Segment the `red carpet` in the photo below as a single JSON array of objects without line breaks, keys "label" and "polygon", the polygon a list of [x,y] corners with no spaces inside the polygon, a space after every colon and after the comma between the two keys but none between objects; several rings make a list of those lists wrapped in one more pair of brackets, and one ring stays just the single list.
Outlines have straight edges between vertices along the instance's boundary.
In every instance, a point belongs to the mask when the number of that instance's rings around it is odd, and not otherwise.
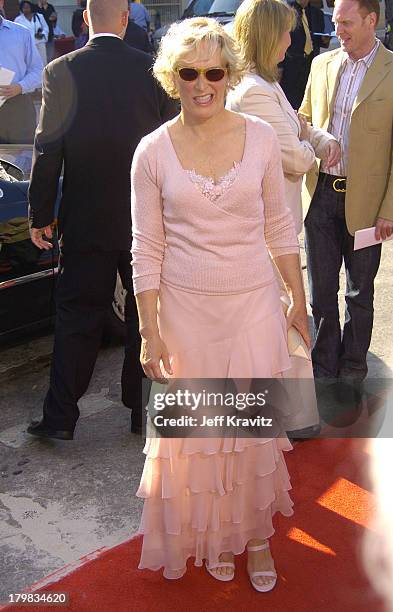
[{"label": "red carpet", "polygon": [[[245,567],[245,554],[237,558],[236,579],[228,584],[220,583],[209,577],[203,568],[195,568],[190,560],[188,573],[180,581],[167,581],[157,572],[137,570],[141,540],[137,538],[102,553],[60,579],[54,575],[53,582],[39,590],[69,592],[70,604],[64,608],[73,612],[184,612],[207,612],[264,610],[271,612],[349,612],[382,612],[381,603],[375,595],[362,570],[361,544],[373,507],[373,495],[368,491],[367,472],[367,454],[362,440],[314,440],[297,445],[294,451],[286,455],[293,486],[292,496],[295,503],[295,514],[292,518],[276,517],[277,532],[272,541],[272,547],[279,579],[275,590],[267,594],[258,594],[250,587]],[[31,605],[27,608],[15,605],[2,610],[48,610],[47,607]]]}]

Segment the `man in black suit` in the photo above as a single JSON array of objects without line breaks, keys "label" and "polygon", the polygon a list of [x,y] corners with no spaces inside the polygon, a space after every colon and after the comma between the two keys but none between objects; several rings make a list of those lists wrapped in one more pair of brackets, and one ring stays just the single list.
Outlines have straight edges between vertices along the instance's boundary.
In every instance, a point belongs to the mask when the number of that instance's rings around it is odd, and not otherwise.
[{"label": "man in black suit", "polygon": [[41,249],[51,248],[54,209],[60,173],[64,163],[64,179],[58,222],[60,257],[57,291],[57,310],[54,349],[49,390],[45,399],[42,420],[29,426],[28,432],[36,436],[63,439],[72,439],[79,412],[77,403],[88,387],[99,349],[105,319],[111,304],[118,270],[128,293],[126,318],[129,338],[122,378],[128,380],[128,402],[132,401],[130,390],[134,391],[132,422],[134,431],[139,431],[142,423],[141,396],[141,370],[139,359],[137,314],[131,286],[130,248],[131,242],[130,191],[130,166],[135,149],[142,137],[176,114],[176,103],[167,98],[150,73],[152,57],[124,44],[123,38],[128,22],[128,0],[88,0],[84,18],[89,26],[90,40],[85,47],[60,58],[49,64],[44,71],[43,103],[36,135],[29,195],[31,239]]},{"label": "man in black suit", "polygon": [[148,53],[152,53],[153,49],[150,41],[149,36],[145,30],[131,20],[129,20],[125,35],[123,40],[130,46],[145,52]]},{"label": "man in black suit", "polygon": [[281,64],[282,72],[280,83],[287,97],[293,108],[297,110],[300,106],[303,98],[313,58],[320,53],[320,47],[329,47],[329,39],[315,34],[324,32],[324,16],[321,10],[309,4],[309,0],[297,0],[288,2],[293,7],[297,14],[297,21],[295,29],[291,33],[291,44],[287,51],[285,59]]}]

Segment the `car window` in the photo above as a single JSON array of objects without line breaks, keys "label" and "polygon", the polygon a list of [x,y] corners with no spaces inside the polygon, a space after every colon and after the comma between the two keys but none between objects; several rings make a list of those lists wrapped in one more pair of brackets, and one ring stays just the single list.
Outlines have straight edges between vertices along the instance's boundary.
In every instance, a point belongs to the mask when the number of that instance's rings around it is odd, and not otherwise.
[{"label": "car window", "polygon": [[230,14],[234,14],[240,5],[242,0],[214,0],[207,14],[223,13]]},{"label": "car window", "polygon": [[189,17],[206,15],[208,12],[214,0],[192,0],[189,4],[185,10],[183,14],[183,18],[187,18]]},{"label": "car window", "polygon": [[0,160],[0,180],[11,182],[17,180],[8,173]]},{"label": "car window", "polygon": [[11,163],[19,168],[23,171],[25,181],[29,179],[32,162],[33,145],[16,145],[0,144],[0,159]]}]

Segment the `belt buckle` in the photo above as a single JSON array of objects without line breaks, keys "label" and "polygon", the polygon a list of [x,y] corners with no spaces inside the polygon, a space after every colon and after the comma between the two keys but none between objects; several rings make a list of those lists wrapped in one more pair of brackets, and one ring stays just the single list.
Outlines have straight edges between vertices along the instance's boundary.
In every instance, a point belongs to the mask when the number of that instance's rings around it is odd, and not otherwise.
[{"label": "belt buckle", "polygon": [[340,188],[336,186],[338,184],[336,183],[345,182],[346,180],[346,178],[336,178],[333,182],[332,186],[334,191],[338,193],[344,193],[346,192],[346,188]]}]

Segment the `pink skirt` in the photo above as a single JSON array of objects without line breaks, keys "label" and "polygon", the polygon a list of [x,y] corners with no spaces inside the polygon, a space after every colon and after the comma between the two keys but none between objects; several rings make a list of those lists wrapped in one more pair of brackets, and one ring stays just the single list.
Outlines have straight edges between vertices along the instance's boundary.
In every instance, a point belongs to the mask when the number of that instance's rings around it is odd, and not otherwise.
[{"label": "pink skirt", "polygon": [[[163,570],[165,578],[179,578],[185,573],[187,558],[194,557],[196,566],[201,566],[204,559],[214,565],[222,552],[242,553],[251,538],[267,539],[274,534],[272,518],[277,511],[291,517],[293,504],[288,493],[291,487],[282,451],[292,448],[287,438],[147,438],[144,450],[146,459],[137,495],[145,500],[139,532],[144,535],[139,569]],[[205,295],[189,293],[161,284],[159,298],[159,327],[172,359],[173,376],[177,378],[276,378],[291,367],[288,353],[286,325],[280,302],[278,288],[275,282],[251,292],[231,295]]]}]

